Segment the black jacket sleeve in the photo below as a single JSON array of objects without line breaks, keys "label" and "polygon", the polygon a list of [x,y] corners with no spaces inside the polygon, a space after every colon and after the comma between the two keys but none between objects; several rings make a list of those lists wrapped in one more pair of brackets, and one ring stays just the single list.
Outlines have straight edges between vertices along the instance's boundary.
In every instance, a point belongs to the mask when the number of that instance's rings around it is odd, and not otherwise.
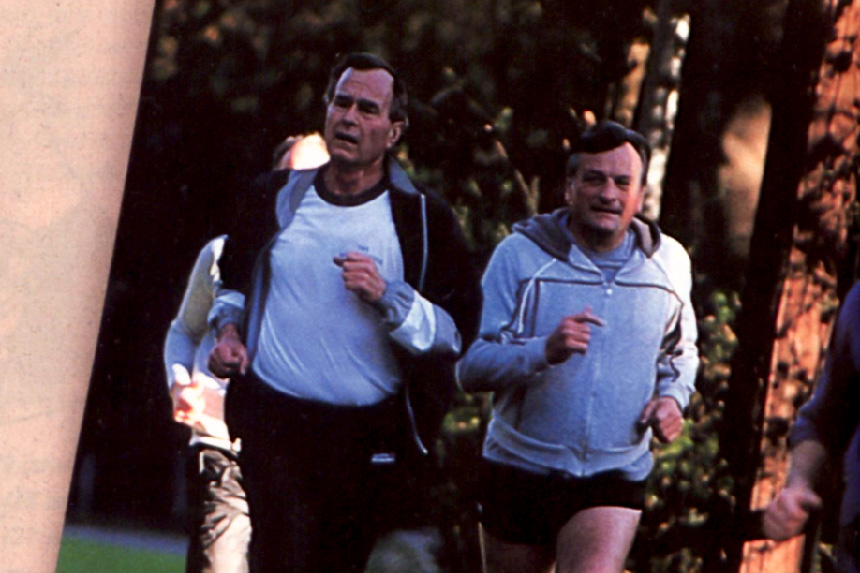
[{"label": "black jacket sleeve", "polygon": [[289,171],[283,170],[264,173],[257,177],[248,189],[237,197],[234,219],[220,264],[221,279],[223,288],[237,290],[247,295],[250,291],[250,283],[255,262],[261,250],[277,231],[278,227],[275,208],[278,191],[285,185],[289,177]]}]

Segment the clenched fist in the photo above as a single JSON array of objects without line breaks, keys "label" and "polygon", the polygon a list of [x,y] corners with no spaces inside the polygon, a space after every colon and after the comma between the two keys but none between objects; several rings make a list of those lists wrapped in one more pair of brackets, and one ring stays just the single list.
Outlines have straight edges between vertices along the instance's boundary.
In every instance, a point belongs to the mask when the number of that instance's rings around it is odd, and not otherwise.
[{"label": "clenched fist", "polygon": [[591,326],[603,326],[603,320],[593,314],[588,306],[583,312],[563,318],[559,324],[546,341],[545,354],[549,364],[558,364],[567,361],[574,352],[585,353],[589,344],[591,332]]}]

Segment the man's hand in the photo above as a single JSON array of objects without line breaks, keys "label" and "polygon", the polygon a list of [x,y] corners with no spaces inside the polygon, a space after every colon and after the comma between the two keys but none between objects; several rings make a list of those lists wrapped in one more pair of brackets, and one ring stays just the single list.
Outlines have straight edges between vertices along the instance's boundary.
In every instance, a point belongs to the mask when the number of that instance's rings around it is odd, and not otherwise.
[{"label": "man's hand", "polygon": [[178,422],[191,426],[201,421],[203,413],[205,409],[205,399],[203,393],[203,386],[198,382],[193,382],[190,384],[183,384],[178,381],[174,381],[170,389],[170,394],[173,404],[173,419]]},{"label": "man's hand", "polygon": [[655,434],[662,443],[669,443],[673,441],[680,435],[682,428],[682,412],[676,400],[671,397],[666,396],[653,399],[647,403],[640,417],[640,424],[643,426],[651,426]]},{"label": "man's hand", "polygon": [[563,318],[547,340],[545,348],[545,353],[548,363],[557,364],[565,362],[574,352],[585,353],[589,343],[591,325],[602,326],[603,322],[600,318],[592,314],[589,306],[583,312]]},{"label": "man's hand", "polygon": [[346,288],[355,293],[364,301],[371,304],[379,302],[387,286],[386,282],[380,275],[376,264],[373,259],[363,254],[355,252],[350,252],[343,258],[335,258],[334,263],[342,268],[342,277]]},{"label": "man's hand", "polygon": [[210,371],[218,377],[225,378],[238,374],[244,375],[248,365],[247,350],[234,324],[226,324],[218,334],[217,343],[210,353],[208,364]]},{"label": "man's hand", "polygon": [[796,482],[785,487],[768,506],[764,514],[763,527],[765,536],[769,539],[780,541],[786,540],[801,533],[808,519],[810,512],[820,509],[822,505],[822,499],[804,482]]}]

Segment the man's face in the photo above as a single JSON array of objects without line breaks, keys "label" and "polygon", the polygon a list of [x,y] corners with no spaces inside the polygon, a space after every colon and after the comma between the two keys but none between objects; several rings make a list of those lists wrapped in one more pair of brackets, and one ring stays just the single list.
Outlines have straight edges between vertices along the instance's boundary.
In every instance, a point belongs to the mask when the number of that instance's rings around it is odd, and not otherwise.
[{"label": "man's face", "polygon": [[596,239],[601,247],[613,248],[620,243],[628,229],[633,216],[641,210],[644,196],[641,182],[643,165],[639,155],[630,143],[605,152],[580,155],[579,167],[574,177],[568,179],[565,196],[570,207],[570,226],[575,238],[587,237]]},{"label": "man's face", "polygon": [[364,168],[381,160],[387,150],[395,144],[402,131],[402,122],[391,122],[389,115],[393,94],[393,77],[384,69],[360,70],[348,68],[341,76],[336,85],[332,99],[328,106],[324,132],[325,142],[334,165]]}]

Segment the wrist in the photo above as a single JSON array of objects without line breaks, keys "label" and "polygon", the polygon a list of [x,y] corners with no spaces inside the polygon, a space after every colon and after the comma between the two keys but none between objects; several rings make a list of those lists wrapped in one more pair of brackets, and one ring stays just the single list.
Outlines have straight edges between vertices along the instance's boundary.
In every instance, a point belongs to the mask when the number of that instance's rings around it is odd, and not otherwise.
[{"label": "wrist", "polygon": [[218,342],[227,339],[240,339],[239,331],[237,325],[233,323],[227,323],[220,328],[217,333],[216,338]]},{"label": "wrist", "polygon": [[689,395],[677,388],[668,387],[663,387],[658,390],[660,400],[664,399],[671,398],[675,403],[682,415],[689,404]]},{"label": "wrist", "polygon": [[549,366],[560,364],[566,361],[570,357],[571,352],[565,348],[552,343],[552,338],[546,340],[544,347],[543,356],[545,363]]},{"label": "wrist", "polygon": [[384,321],[392,329],[399,327],[406,319],[412,306],[415,301],[415,293],[411,286],[403,281],[394,280],[386,284],[385,288],[377,301],[373,305],[381,315]]}]

